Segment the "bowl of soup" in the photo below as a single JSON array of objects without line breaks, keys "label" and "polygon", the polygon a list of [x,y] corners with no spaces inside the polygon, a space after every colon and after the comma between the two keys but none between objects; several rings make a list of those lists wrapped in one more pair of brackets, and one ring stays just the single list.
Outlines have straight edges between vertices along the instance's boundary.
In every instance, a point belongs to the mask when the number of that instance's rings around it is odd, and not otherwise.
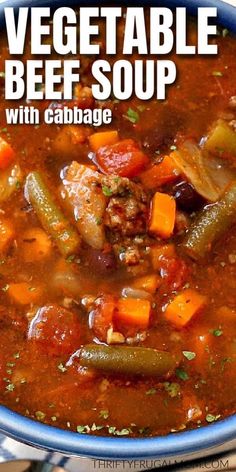
[{"label": "bowl of soup", "polygon": [[[73,100],[47,100],[43,83],[36,89],[44,98],[27,102],[22,97],[16,102],[5,99],[4,72],[0,76],[1,96],[0,119],[0,371],[0,429],[3,433],[28,444],[66,454],[99,458],[143,458],[206,454],[221,446],[229,448],[235,438],[236,352],[236,104],[235,38],[236,8],[213,0],[210,6],[218,8],[217,33],[209,40],[219,48],[218,55],[170,56],[179,68],[176,83],[169,87],[167,100],[142,100],[134,96],[125,101],[112,97],[102,101],[94,99],[91,89],[93,55],[81,56],[81,81],[73,87]],[[39,120],[34,124],[6,124],[6,109],[38,108]],[[169,7],[187,6],[190,16],[188,20],[188,44],[194,46],[197,40],[196,7],[206,5],[202,2],[172,2]],[[99,126],[84,119],[82,124],[61,124],[60,119],[65,111],[91,117],[112,114],[112,123]],[[0,67],[3,71],[5,60],[11,60],[5,35],[1,36]],[[20,59],[26,65],[30,58],[31,28],[26,33],[26,48]],[[100,22],[100,57],[104,58],[104,22]],[[117,31],[120,39],[124,33],[125,17],[121,17]],[[60,117],[50,125],[42,120],[46,110],[49,117]],[[43,6],[45,2],[24,2],[24,6]],[[110,63],[122,57],[119,50]],[[60,2],[46,2],[51,6],[62,6]],[[59,59],[52,47],[53,60]]]}]

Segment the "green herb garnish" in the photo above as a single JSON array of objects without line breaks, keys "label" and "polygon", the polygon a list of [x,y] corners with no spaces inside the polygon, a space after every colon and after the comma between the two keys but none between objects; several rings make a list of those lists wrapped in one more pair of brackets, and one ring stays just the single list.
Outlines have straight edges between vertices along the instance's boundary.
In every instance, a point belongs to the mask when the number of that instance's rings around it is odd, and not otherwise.
[{"label": "green herb garnish", "polygon": [[102,186],[102,191],[105,196],[109,197],[113,194],[112,193],[111,189],[107,186],[103,185],[105,186]]},{"label": "green herb garnish", "polygon": [[102,218],[98,217],[97,216],[95,220],[97,225],[100,226],[102,223]]},{"label": "green herb garnish", "polygon": [[157,392],[156,388],[150,388],[150,389],[146,391],[146,395],[153,395]]},{"label": "green herb garnish", "polygon": [[172,399],[178,396],[180,392],[180,385],[178,383],[170,382],[165,382],[164,385],[166,391]]},{"label": "green herb garnish", "polygon": [[99,417],[105,419],[107,419],[109,416],[109,411],[107,410],[101,410],[99,414]]},{"label": "green herb garnish", "polygon": [[58,366],[58,370],[59,370],[64,373],[65,371],[66,373],[67,369],[62,363],[58,364],[57,368]]},{"label": "green herb garnish", "polygon": [[217,337],[220,337],[223,333],[223,332],[220,328],[218,329],[213,329],[209,331],[210,333]]},{"label": "green herb garnish", "polygon": [[125,116],[126,119],[130,121],[130,122],[134,124],[138,122],[139,120],[139,116],[138,112],[132,109],[133,108],[128,108],[127,113]]},{"label": "green herb garnish", "polygon": [[185,381],[189,379],[189,376],[187,372],[183,370],[178,368],[177,370],[176,368],[176,374],[181,380]]},{"label": "green herb garnish", "polygon": [[191,351],[182,351],[182,354],[183,352],[184,357],[190,361],[194,359],[195,359],[196,355],[196,353]]},{"label": "green herb garnish", "polygon": [[100,425],[96,425],[94,422],[91,427],[91,431],[98,431],[104,428],[104,426]]},{"label": "green herb garnish", "polygon": [[217,421],[220,417],[222,415],[218,415],[208,414],[206,416],[206,420],[209,424],[210,423]]},{"label": "green herb garnish", "polygon": [[76,428],[77,432],[83,434],[89,433],[90,431],[90,427],[87,425],[78,425]]},{"label": "green herb garnish", "polygon": [[71,254],[73,255],[71,255],[66,258],[66,262],[71,263],[74,261],[75,257],[75,255]]},{"label": "green herb garnish", "polygon": [[212,74],[214,77],[222,77],[223,75],[224,74],[220,71],[213,71]]},{"label": "green herb garnish", "polygon": [[40,421],[43,421],[44,420],[46,416],[45,413],[44,413],[41,411],[36,411],[35,414],[36,419]]}]

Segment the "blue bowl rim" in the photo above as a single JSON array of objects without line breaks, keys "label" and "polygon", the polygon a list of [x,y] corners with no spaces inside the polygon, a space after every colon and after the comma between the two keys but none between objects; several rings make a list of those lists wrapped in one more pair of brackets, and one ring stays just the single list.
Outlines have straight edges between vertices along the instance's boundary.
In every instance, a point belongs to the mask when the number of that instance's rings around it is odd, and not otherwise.
[{"label": "blue bowl rim", "polygon": [[[12,411],[4,406],[0,406],[0,431],[10,437],[24,443],[51,451],[56,451],[68,455],[87,457],[98,459],[139,459],[164,458],[195,453],[221,445],[236,438],[236,414],[216,423],[193,430],[169,434],[170,435],[145,438],[134,438],[100,437],[85,435],[63,430],[37,422]],[[219,0],[158,0],[158,4],[172,7],[181,6],[187,7],[189,13],[195,14],[198,7],[218,7],[218,22],[236,33],[236,8]],[[63,0],[5,0],[0,7],[0,19],[2,20],[4,6],[14,7],[25,6],[48,6],[56,7],[63,4]],[[88,5],[88,0],[68,0],[67,5]],[[154,1],[145,0],[142,4],[154,4]],[[138,5],[139,1],[132,0],[129,4]],[[123,4],[128,4],[123,0],[112,3]]]}]

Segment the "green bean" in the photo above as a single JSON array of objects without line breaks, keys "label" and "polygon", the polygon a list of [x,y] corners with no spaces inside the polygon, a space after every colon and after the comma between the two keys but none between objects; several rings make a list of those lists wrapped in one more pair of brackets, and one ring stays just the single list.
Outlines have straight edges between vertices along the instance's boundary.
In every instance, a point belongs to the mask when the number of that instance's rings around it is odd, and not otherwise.
[{"label": "green bean", "polygon": [[216,203],[205,208],[200,214],[188,232],[186,238],[183,243],[183,247],[189,256],[196,260],[203,258],[212,248],[212,244],[224,234],[236,221],[236,181],[234,181],[227,190],[221,199]]},{"label": "green bean", "polygon": [[91,344],[82,347],[79,356],[81,365],[87,367],[103,371],[109,373],[131,375],[137,375],[161,377],[169,373],[173,372],[177,364],[176,359],[168,352],[155,350],[157,349],[138,347],[116,346],[110,346]]},{"label": "green bean", "polygon": [[65,257],[76,253],[80,245],[80,237],[76,231],[66,218],[59,207],[57,206],[40,173],[36,172],[32,172],[27,176],[25,188],[25,194],[27,199],[32,206],[39,220],[46,232],[50,235],[57,245],[60,252]]}]

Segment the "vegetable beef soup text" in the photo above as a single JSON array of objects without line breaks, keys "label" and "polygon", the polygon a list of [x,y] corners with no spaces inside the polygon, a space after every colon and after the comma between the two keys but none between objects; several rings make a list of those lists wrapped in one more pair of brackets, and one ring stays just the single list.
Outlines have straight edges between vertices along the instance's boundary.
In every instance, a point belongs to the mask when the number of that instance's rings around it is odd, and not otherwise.
[{"label": "vegetable beef soup text", "polygon": [[[168,89],[168,100],[143,102],[134,97],[128,101],[109,100],[96,103],[91,92],[91,56],[83,57],[81,83],[74,86],[74,100],[60,103],[32,102],[43,113],[46,108],[77,106],[82,109],[109,108],[113,115],[112,124],[99,127],[80,125],[5,125],[5,108],[14,106],[4,99],[4,77],[1,73],[0,144],[0,400],[2,404],[28,417],[69,430],[90,434],[134,437],[160,435],[197,427],[216,421],[236,412],[236,128],[236,40],[226,29],[220,29],[215,40],[220,48],[217,56],[180,57],[171,55],[178,67],[178,81]],[[1,38],[0,70],[4,70],[4,62],[9,56],[6,39]],[[195,22],[189,21],[189,44],[196,44],[197,32]],[[23,100],[16,105],[26,105]]]}]

